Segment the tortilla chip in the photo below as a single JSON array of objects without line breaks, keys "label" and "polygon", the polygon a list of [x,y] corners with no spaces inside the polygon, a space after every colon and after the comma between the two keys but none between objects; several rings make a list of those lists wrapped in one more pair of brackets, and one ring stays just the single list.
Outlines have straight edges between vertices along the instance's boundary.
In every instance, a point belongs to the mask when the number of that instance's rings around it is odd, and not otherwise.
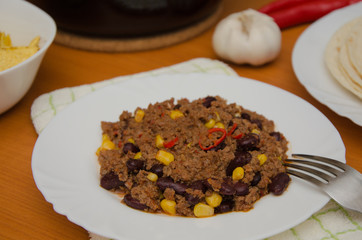
[{"label": "tortilla chip", "polygon": [[10,36],[3,33],[0,33],[0,71],[2,71],[10,68],[24,61],[36,53],[39,49],[38,42],[39,44],[40,37],[36,37],[32,40],[28,46],[24,46],[16,47],[12,45]]}]

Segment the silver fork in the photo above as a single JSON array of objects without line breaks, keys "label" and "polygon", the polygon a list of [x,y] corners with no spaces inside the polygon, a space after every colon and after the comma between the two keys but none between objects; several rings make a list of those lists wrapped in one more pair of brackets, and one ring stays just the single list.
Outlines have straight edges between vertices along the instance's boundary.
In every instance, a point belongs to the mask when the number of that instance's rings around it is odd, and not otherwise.
[{"label": "silver fork", "polygon": [[324,157],[304,154],[292,154],[293,159],[287,159],[285,165],[287,168],[287,173],[298,177],[315,184],[323,190],[332,198],[342,206],[362,213],[362,174],[353,168],[343,163],[336,160]]}]

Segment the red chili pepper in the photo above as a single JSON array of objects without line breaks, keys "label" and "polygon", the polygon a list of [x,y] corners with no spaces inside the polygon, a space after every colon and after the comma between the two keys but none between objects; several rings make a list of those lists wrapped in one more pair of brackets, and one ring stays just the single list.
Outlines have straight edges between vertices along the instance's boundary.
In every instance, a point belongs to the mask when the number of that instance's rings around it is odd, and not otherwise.
[{"label": "red chili pepper", "polygon": [[122,142],[120,140],[118,143],[118,148],[121,148],[122,144]]},{"label": "red chili pepper", "polygon": [[201,149],[207,151],[205,150],[209,150],[219,145],[226,137],[227,133],[225,129],[219,128],[212,128],[208,130],[209,135],[215,132],[221,132],[224,134],[221,137],[214,141],[214,144],[209,146],[210,147],[206,147],[202,146],[201,141],[201,137],[199,140],[199,145]]},{"label": "red chili pepper", "polygon": [[235,130],[237,128],[237,124],[235,122],[232,127],[228,133],[227,132],[227,136],[230,136],[235,139],[240,139],[243,135],[243,133],[241,133],[237,135],[232,135],[232,134]]},{"label": "red chili pepper", "polygon": [[310,1],[315,1],[313,0],[277,0],[267,4],[259,9],[260,12],[268,14],[269,13],[283,9],[292,7],[298,5],[298,4]]},{"label": "red chili pepper", "polygon": [[174,146],[178,140],[178,137],[175,138],[168,142],[164,142],[163,145],[165,148],[170,148]]},{"label": "red chili pepper", "polygon": [[307,0],[303,2],[290,7],[282,8],[278,10],[267,13],[271,17],[272,17],[277,24],[281,29],[297,25],[314,21],[335,10],[352,4],[358,2],[362,1],[362,0],[317,0],[311,1]]}]

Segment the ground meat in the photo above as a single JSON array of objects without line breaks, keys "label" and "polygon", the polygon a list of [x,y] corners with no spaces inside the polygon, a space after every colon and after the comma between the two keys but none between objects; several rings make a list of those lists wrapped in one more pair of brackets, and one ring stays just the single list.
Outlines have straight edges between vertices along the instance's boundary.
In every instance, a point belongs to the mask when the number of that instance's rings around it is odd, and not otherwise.
[{"label": "ground meat", "polygon": [[216,206],[212,206],[217,214],[229,211],[247,211],[253,208],[254,203],[269,192],[269,186],[275,176],[286,171],[283,162],[286,158],[287,141],[281,132],[277,132],[272,121],[257,113],[246,109],[234,103],[229,104],[219,96],[209,96],[192,101],[181,99],[176,102],[172,99],[152,104],[143,109],[137,108],[134,113],[126,111],[122,112],[117,122],[102,122],[103,142],[98,152],[98,159],[100,166],[101,186],[108,190],[116,192],[126,196],[125,203],[131,207],[151,212],[164,212],[161,201],[166,200],[171,202],[177,215],[186,216],[194,216],[194,207],[199,204],[208,204],[208,197],[216,195],[221,197]]}]

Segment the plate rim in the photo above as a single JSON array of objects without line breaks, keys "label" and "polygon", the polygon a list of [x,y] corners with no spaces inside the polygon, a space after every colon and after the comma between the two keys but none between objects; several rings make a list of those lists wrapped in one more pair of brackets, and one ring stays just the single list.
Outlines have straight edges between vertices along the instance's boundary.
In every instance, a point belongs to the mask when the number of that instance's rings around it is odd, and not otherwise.
[{"label": "plate rim", "polygon": [[[357,125],[362,126],[362,116],[358,118],[353,116],[347,111],[341,111],[340,108],[336,107],[336,102],[331,102],[325,99],[315,92],[314,89],[303,76],[301,67],[298,65],[299,59],[298,53],[302,51],[301,49],[305,42],[308,37],[312,37],[316,38],[316,36],[313,36],[311,32],[318,28],[322,25],[323,26],[325,22],[330,21],[341,16],[347,16],[346,18],[338,22],[334,25],[328,27],[332,30],[328,30],[327,34],[332,36],[341,26],[351,20],[359,16],[362,16],[362,14],[356,14],[348,15],[349,11],[354,11],[354,9],[362,9],[362,2],[360,2],[334,11],[324,16],[307,27],[298,38],[293,48],[292,53],[292,64],[293,70],[298,80],[313,97],[314,98],[321,103],[326,106],[339,115],[345,117],[349,119]],[[325,69],[327,77],[332,81],[334,80],[332,76],[327,74],[330,73],[324,63],[324,59],[318,59],[318,63]],[[324,46],[319,46],[324,55],[325,48],[329,40],[330,39],[319,38],[323,40]],[[345,91],[354,98],[358,98],[348,91],[340,86],[341,89],[340,92]],[[326,32],[318,31],[319,36],[326,35]],[[362,100],[358,103],[362,105]]]}]

